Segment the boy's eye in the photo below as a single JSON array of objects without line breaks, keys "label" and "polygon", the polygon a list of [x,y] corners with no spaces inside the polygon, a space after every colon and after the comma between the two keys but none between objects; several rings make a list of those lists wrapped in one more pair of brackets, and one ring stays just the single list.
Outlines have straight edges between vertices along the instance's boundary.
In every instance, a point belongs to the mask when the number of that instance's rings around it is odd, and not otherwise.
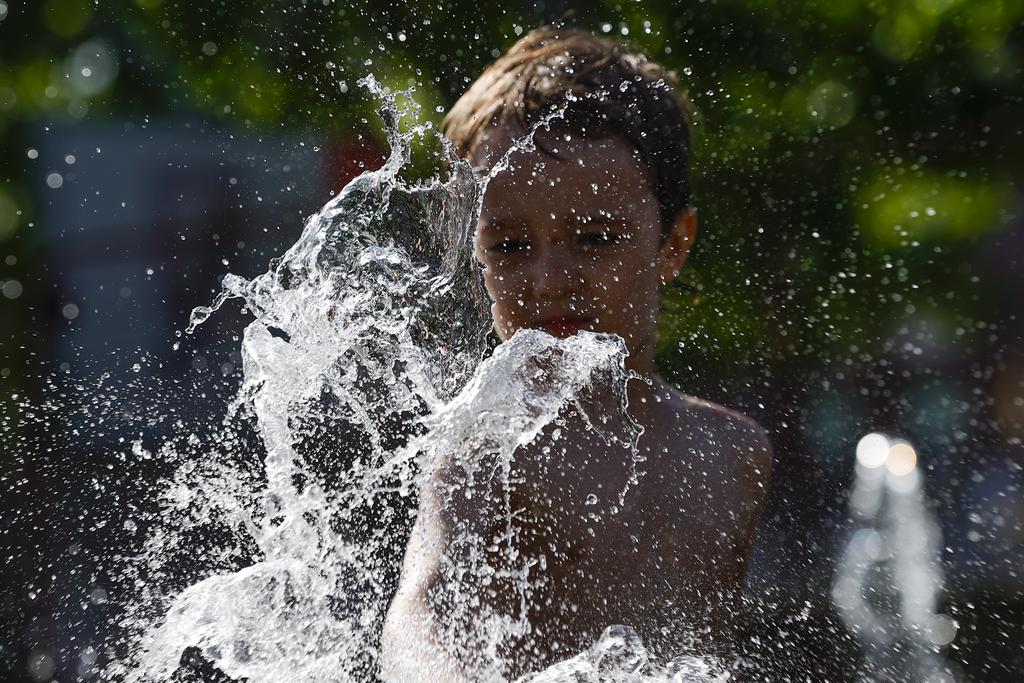
[{"label": "boy's eye", "polygon": [[488,251],[500,254],[513,254],[524,253],[530,250],[529,242],[523,240],[505,239],[486,249]]},{"label": "boy's eye", "polygon": [[615,232],[602,231],[602,232],[581,233],[580,238],[581,243],[587,248],[609,246],[620,244],[627,240],[626,236]]}]

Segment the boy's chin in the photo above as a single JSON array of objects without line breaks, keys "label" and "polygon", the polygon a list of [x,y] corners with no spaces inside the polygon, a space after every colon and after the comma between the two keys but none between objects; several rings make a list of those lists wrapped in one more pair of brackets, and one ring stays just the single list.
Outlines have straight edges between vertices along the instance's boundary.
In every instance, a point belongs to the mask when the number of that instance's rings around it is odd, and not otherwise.
[{"label": "boy's chin", "polygon": [[583,330],[589,329],[588,327],[582,326],[572,326],[562,325],[543,325],[538,328],[557,338],[567,338],[574,335]]},{"label": "boy's chin", "polygon": [[582,331],[597,332],[602,331],[595,328],[593,321],[573,321],[559,320],[522,326],[522,327],[511,328],[506,334],[499,334],[503,341],[510,338],[521,329],[533,329],[542,331],[554,337],[564,339],[572,336]]}]

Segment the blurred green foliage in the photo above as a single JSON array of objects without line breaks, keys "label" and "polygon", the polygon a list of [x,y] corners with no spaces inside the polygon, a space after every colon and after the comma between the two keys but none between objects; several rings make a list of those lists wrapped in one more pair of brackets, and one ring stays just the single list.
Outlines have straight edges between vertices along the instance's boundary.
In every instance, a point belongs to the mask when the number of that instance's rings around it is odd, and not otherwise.
[{"label": "blurred green foliage", "polygon": [[1005,301],[1005,293],[989,292],[964,262],[974,245],[1011,224],[1021,203],[1019,159],[1024,158],[1024,30],[1024,0],[712,0],[684,2],[505,2],[495,6],[466,1],[389,3],[301,0],[261,3],[166,0],[53,0],[31,3],[0,2],[0,174],[0,256],[17,255],[19,278],[33,277],[33,208],[22,134],[56,120],[160,118],[185,109],[245,130],[312,129],[339,140],[371,135],[383,144],[371,102],[355,83],[368,72],[393,89],[414,88],[424,116],[437,120],[482,68],[525,31],[553,17],[628,41],[677,71],[697,109],[694,170],[701,221],[700,245],[685,278],[698,292],[667,295],[661,350],[663,364],[678,375],[715,361],[719,376],[740,375],[753,359],[780,366],[800,363],[818,366],[850,357],[851,339],[862,349],[882,343],[896,321],[915,314],[948,321],[952,328],[992,314],[991,301]]}]

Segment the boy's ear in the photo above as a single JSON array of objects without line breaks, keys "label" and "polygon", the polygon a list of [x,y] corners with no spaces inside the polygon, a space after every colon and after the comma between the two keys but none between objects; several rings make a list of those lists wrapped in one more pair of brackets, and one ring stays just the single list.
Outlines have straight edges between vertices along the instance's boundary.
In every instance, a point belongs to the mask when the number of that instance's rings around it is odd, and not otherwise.
[{"label": "boy's ear", "polygon": [[679,214],[670,232],[666,237],[660,250],[658,267],[661,284],[666,285],[675,280],[684,265],[692,247],[697,233],[697,221],[696,208],[688,207]]}]

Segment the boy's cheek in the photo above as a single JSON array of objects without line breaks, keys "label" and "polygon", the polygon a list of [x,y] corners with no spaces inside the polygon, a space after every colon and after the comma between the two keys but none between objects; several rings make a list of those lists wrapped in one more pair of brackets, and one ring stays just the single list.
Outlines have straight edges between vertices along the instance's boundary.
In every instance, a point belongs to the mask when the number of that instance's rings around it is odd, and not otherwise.
[{"label": "boy's cheek", "polygon": [[493,272],[489,274],[485,273],[484,283],[489,295],[493,301],[503,303],[508,307],[521,306],[518,302],[525,301],[529,283],[521,278]]},{"label": "boy's cheek", "polygon": [[490,311],[493,323],[493,330],[503,342],[507,339],[504,319],[501,312],[499,304],[495,303],[491,304]]},{"label": "boy's cheek", "polygon": [[491,309],[494,331],[503,342],[511,337],[520,326],[516,322],[514,318],[509,316],[506,310],[501,304],[496,302],[492,304]]}]

